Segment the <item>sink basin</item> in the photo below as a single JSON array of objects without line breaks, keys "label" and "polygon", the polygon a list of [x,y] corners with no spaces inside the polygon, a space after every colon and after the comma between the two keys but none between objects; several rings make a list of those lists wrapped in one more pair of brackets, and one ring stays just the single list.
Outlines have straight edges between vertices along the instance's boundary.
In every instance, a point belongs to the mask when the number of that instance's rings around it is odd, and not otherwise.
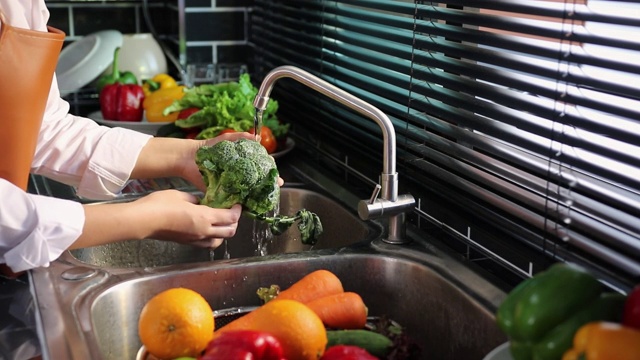
[{"label": "sink basin", "polygon": [[312,247],[301,243],[298,230],[295,225],[282,235],[272,236],[265,225],[247,217],[242,217],[234,237],[228,239],[215,251],[172,242],[149,239],[138,241],[134,240],[69,251],[69,255],[75,260],[95,266],[127,268],[134,267],[153,267],[234,258],[298,252],[313,249],[326,249],[342,247],[355,243],[372,239],[378,236],[382,230],[380,226],[370,222],[364,222],[337,202],[317,192],[304,189],[286,187],[281,189],[280,214],[294,215],[297,210],[304,208],[318,214],[323,224],[324,231],[317,243]]},{"label": "sink basin", "polygon": [[[54,269],[38,269],[34,271],[34,287],[46,336],[46,351],[52,359],[134,359],[141,346],[137,333],[137,320],[142,307],[152,296],[168,288],[181,286],[196,290],[208,300],[214,310],[259,305],[256,288],[276,284],[286,287],[309,272],[322,268],[332,271],[342,280],[345,290],[354,291],[360,294],[368,307],[370,316],[387,316],[404,327],[423,349],[421,359],[481,359],[494,348],[507,340],[496,325],[493,312],[505,294],[483,278],[446,256],[407,246],[399,247],[376,240],[367,245],[316,252],[308,252],[219,261],[210,263],[189,264],[142,270],[99,270],[82,280],[61,280],[63,273],[83,269],[58,263]],[[46,291],[52,291],[58,295],[52,296]],[[51,282],[58,284],[50,290]]]},{"label": "sink basin", "polygon": [[356,203],[358,198],[344,189],[323,180],[323,175],[312,169],[306,169],[321,186],[322,193],[299,188],[283,187],[279,213],[291,215],[301,207],[316,212],[322,220],[325,232],[314,247],[301,245],[296,227],[277,237],[268,240],[253,235],[265,233],[252,219],[242,218],[235,236],[213,252],[185,245],[148,239],[66,252],[48,267],[31,270],[29,275],[36,306],[36,315],[43,359],[94,360],[134,360],[141,346],[137,333],[137,320],[142,307],[155,294],[172,287],[188,287],[201,293],[216,310],[260,305],[255,289],[274,284],[286,287],[310,272],[322,268],[332,271],[341,279],[346,290],[358,292],[367,304],[371,316],[386,316],[400,324],[423,349],[421,359],[481,359],[493,349],[507,340],[496,324],[493,314],[506,295],[497,285],[425,232],[409,225],[408,232],[412,243],[392,246],[382,241],[383,229],[379,222],[361,220],[342,203]]}]

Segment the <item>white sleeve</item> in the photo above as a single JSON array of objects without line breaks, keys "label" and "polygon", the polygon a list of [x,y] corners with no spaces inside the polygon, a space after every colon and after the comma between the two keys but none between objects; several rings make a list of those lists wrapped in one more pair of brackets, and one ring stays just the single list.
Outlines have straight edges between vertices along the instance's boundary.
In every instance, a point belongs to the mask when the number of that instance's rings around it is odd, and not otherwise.
[{"label": "white sleeve", "polygon": [[92,199],[108,199],[119,193],[126,184],[134,167],[141,150],[152,136],[127,129],[100,126],[92,120],[68,114],[69,104],[57,95],[58,89],[54,81],[40,132],[31,172],[77,187],[77,195]]},{"label": "white sleeve", "polygon": [[81,234],[84,226],[85,216],[82,205],[78,202],[37,195],[29,194],[5,180],[0,178],[0,195],[2,199],[0,203],[0,263],[6,263],[14,272],[18,272],[41,266],[47,266],[61,255]]}]

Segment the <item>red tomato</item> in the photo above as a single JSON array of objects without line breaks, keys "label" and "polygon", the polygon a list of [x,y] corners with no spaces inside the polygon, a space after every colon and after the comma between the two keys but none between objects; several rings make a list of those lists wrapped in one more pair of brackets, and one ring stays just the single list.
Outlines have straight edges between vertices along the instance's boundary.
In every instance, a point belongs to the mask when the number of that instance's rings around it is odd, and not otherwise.
[{"label": "red tomato", "polygon": [[185,138],[188,139],[195,139],[198,134],[200,133],[201,129],[199,128],[188,128],[190,129],[185,129]]},{"label": "red tomato", "polygon": [[192,107],[191,108],[187,108],[180,111],[178,117],[178,119],[185,119],[187,118],[194,113],[199,111],[200,109],[201,108]]},{"label": "red tomato", "polygon": [[633,328],[640,329],[640,285],[638,285],[629,293],[625,303],[623,319],[623,324]]},{"label": "red tomato", "polygon": [[[260,135],[261,139],[260,143],[265,147],[268,153],[272,153],[276,151],[277,149],[277,141],[272,132],[268,127],[264,126],[262,126]],[[249,132],[253,134],[256,131],[252,128]]]}]

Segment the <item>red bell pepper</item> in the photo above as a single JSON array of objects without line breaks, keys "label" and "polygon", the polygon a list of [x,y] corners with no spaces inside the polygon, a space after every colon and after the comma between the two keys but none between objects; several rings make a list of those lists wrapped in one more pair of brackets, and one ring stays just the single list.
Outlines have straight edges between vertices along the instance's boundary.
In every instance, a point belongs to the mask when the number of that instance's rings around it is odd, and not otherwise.
[{"label": "red bell pepper", "polygon": [[638,285],[629,293],[625,302],[624,308],[623,319],[622,323],[627,326],[637,329],[640,329],[640,285]]},{"label": "red bell pepper", "polygon": [[205,350],[204,354],[199,357],[198,360],[278,360],[285,360],[283,355],[284,353],[281,343],[271,334],[259,331],[249,330],[225,331],[210,341]]},{"label": "red bell pepper", "polygon": [[367,351],[363,348],[357,346],[351,345],[334,345],[336,346],[329,347],[324,353],[320,360],[378,360],[378,358],[372,355]]},{"label": "red bell pepper", "polygon": [[143,117],[143,101],[145,96],[142,87],[136,84],[124,84],[117,83],[106,85],[101,91],[99,97],[101,111],[105,120],[124,121],[141,121]]}]

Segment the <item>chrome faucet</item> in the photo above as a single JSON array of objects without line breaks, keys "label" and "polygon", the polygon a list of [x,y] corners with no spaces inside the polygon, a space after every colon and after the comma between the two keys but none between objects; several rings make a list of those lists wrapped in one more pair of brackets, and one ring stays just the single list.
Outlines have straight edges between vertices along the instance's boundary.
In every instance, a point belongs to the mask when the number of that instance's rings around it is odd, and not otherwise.
[{"label": "chrome faucet", "polygon": [[381,127],[383,138],[383,170],[381,176],[381,185],[377,185],[370,199],[361,201],[358,205],[358,212],[361,219],[365,220],[382,217],[388,217],[389,224],[387,237],[383,241],[394,244],[400,244],[409,242],[406,236],[405,219],[405,211],[414,207],[415,201],[411,195],[404,195],[398,196],[398,175],[396,171],[396,134],[392,123],[384,113],[370,104],[327,82],[299,68],[291,66],[281,66],[272,70],[265,77],[253,102],[257,113],[261,113],[266,109],[270,94],[276,81],[286,77],[291,78],[344,105],[366,116],[376,122]]}]

